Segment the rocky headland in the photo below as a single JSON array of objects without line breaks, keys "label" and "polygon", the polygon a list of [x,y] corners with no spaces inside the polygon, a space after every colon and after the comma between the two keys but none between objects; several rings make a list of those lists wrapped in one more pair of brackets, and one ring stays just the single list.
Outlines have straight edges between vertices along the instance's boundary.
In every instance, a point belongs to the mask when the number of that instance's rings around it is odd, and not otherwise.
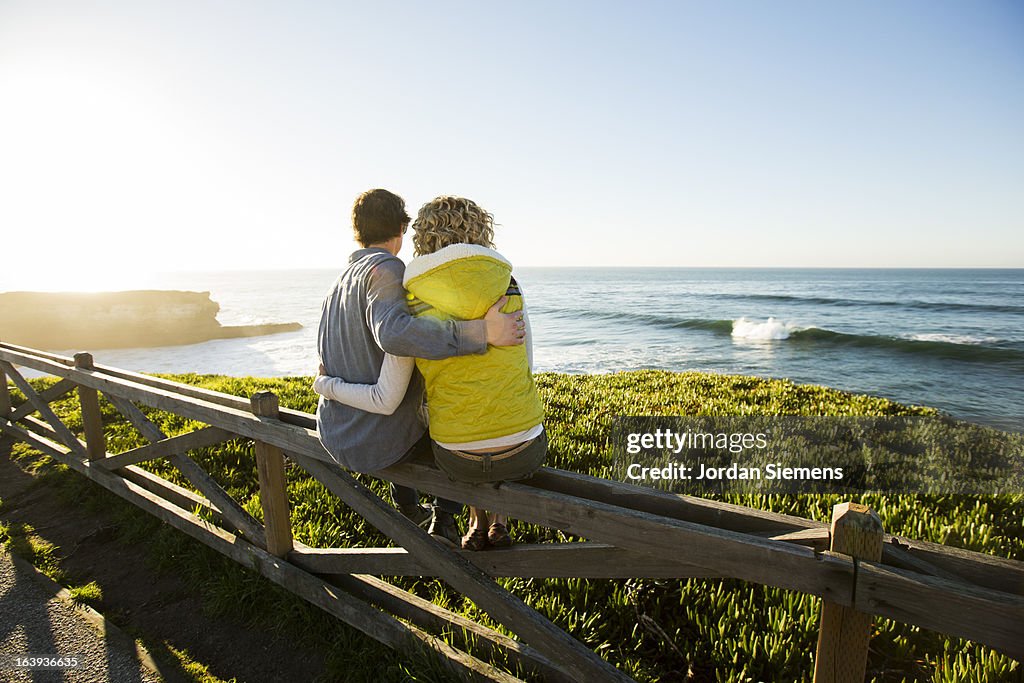
[{"label": "rocky headland", "polygon": [[299,330],[302,326],[297,322],[223,327],[216,319],[220,306],[210,298],[210,292],[159,290],[92,293],[28,292],[0,292],[0,341],[48,350],[147,347],[191,344],[216,339],[256,336]]}]

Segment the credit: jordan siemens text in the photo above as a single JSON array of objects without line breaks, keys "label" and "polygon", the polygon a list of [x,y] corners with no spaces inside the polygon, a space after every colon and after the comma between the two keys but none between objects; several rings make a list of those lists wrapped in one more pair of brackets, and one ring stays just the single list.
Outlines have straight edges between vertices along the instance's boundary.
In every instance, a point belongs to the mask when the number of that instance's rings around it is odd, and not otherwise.
[{"label": "credit: jordan siemens text", "polygon": [[[673,462],[656,466],[645,465],[635,462],[627,466],[626,475],[629,480],[639,481],[654,480],[790,480],[802,481],[843,480],[843,467],[794,467],[778,462],[755,466],[743,466],[735,462],[725,465],[720,462],[710,465],[695,458],[688,464]],[[637,455],[645,451],[670,452],[678,456],[684,451],[706,451],[717,450],[736,456],[746,450],[763,450],[769,446],[769,435],[765,433],[678,431],[666,428],[659,428],[651,432],[639,432],[629,433],[626,438],[626,452],[631,455]]]},{"label": "credit: jordan siemens text", "polygon": [[707,466],[701,462],[690,465],[674,463],[659,467],[647,467],[635,462],[627,467],[627,477],[632,480],[759,480],[798,480],[802,481],[843,480],[843,467],[788,467],[778,463],[770,463],[762,467],[744,467],[734,463],[728,466]]}]

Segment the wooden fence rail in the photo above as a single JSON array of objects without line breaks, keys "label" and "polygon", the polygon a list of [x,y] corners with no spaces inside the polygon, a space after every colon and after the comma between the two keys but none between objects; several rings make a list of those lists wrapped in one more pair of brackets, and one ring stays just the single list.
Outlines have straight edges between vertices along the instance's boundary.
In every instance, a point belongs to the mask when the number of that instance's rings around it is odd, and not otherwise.
[{"label": "wooden fence rail", "polygon": [[[734,578],[820,596],[824,602],[815,681],[863,681],[872,614],[984,643],[1020,660],[1024,654],[1024,563],[884,534],[871,511],[850,505],[837,507],[831,530],[825,523],[545,468],[526,483],[506,483],[497,488],[454,483],[427,461],[410,462],[384,470],[382,478],[483,508],[501,509],[516,518],[586,538],[588,542],[522,545],[489,553],[466,553],[441,546],[331,460],[317,440],[314,416],[278,407],[276,396],[265,391],[246,399],[95,364],[88,353],[68,357],[0,343],[0,424],[5,434],[23,440],[118,495],[394,649],[426,645],[459,674],[470,680],[511,681],[519,679],[463,651],[469,646],[550,681],[626,681],[630,679],[494,581],[499,576],[605,578]],[[283,458],[288,457],[398,545],[390,548],[311,548],[291,538]],[[256,520],[186,453],[239,436],[254,440],[264,524]],[[522,639],[516,641],[372,576],[439,576]],[[148,444],[120,453],[108,453],[98,401],[100,392],[140,433]],[[136,402],[209,425],[187,434],[168,437],[137,407]],[[82,411],[82,438],[59,420],[48,404],[76,390]],[[195,488],[192,492],[139,468],[139,463],[165,457]],[[16,367],[25,366],[61,379],[45,391],[37,393]],[[27,398],[22,405],[12,406],[7,379]],[[455,633],[455,647],[431,633]]]}]

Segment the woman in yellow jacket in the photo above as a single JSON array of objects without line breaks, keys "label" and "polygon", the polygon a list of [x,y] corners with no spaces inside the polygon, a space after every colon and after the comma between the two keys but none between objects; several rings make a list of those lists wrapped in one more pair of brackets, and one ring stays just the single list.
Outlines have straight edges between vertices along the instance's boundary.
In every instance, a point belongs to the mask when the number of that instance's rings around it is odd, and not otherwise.
[{"label": "woman in yellow jacket", "polygon": [[[415,359],[415,365],[425,377],[430,436],[436,464],[454,480],[470,483],[489,483],[526,478],[543,464],[548,446],[543,425],[543,408],[531,374],[532,354],[530,331],[521,291],[512,275],[512,265],[493,248],[493,217],[469,199],[442,195],[423,206],[413,224],[415,257],[406,269],[404,280],[413,316],[465,320],[481,318],[496,301],[507,296],[502,312],[522,311],[527,322],[525,343],[520,346],[490,347],[484,355],[461,356],[440,360]],[[350,405],[358,396],[365,403],[387,403],[386,399],[403,397],[412,371],[411,360],[386,356],[377,385],[351,385],[337,378],[318,377],[315,387],[321,394]],[[469,531],[462,540],[462,547],[474,550],[510,544],[506,516],[471,507]],[[435,518],[431,531],[437,536],[449,536],[436,528],[444,523]]]}]

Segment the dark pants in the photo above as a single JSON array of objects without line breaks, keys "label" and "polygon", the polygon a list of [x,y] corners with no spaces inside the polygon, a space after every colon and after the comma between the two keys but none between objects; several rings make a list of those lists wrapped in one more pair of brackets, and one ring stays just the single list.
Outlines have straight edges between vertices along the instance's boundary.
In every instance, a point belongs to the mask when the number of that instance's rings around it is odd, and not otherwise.
[{"label": "dark pants", "polygon": [[432,446],[435,462],[442,471],[446,472],[451,480],[475,484],[522,480],[530,477],[544,464],[547,453],[547,439],[546,432],[542,430],[538,436],[529,442],[497,452],[482,454],[448,450],[433,442]]},{"label": "dark pants", "polygon": [[[416,489],[409,487],[391,483],[390,488],[393,503],[397,506],[413,506],[419,504],[419,494]],[[428,435],[424,434],[422,438],[410,448],[398,463],[403,463],[421,457],[431,458],[431,442]],[[463,507],[462,503],[441,498],[436,498],[436,505],[439,509],[452,515],[461,514]]]}]

